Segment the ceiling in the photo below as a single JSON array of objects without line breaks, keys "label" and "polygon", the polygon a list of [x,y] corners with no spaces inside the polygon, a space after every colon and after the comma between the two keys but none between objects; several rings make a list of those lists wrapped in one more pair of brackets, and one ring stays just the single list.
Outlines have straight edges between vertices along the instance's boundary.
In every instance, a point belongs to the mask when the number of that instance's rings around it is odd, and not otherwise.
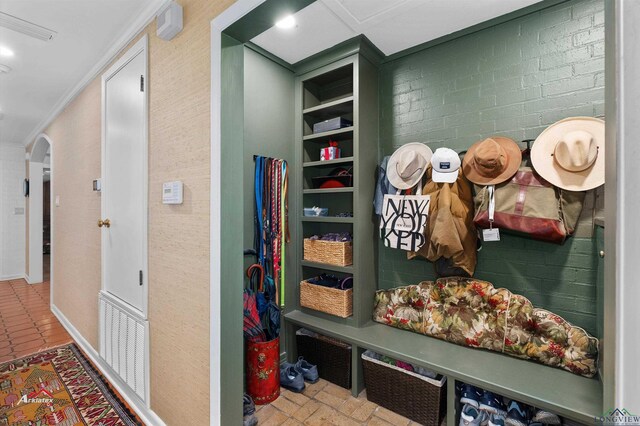
[{"label": "ceiling", "polygon": [[5,28],[0,27],[0,47],[7,47],[16,53],[13,57],[0,57],[0,63],[9,66],[12,70],[8,73],[0,73],[0,112],[3,117],[0,121],[0,143],[29,143],[27,136],[50,114],[57,103],[77,84],[81,81],[134,22],[144,10],[157,0],[0,0],[0,11],[58,32],[51,41],[42,41]]},{"label": "ceiling", "polygon": [[536,0],[361,0],[318,0],[295,14],[296,26],[290,29],[282,29],[274,26],[250,40],[254,43],[291,64],[295,63],[312,55],[358,35],[363,34],[387,56],[417,45],[511,12],[541,1]]}]

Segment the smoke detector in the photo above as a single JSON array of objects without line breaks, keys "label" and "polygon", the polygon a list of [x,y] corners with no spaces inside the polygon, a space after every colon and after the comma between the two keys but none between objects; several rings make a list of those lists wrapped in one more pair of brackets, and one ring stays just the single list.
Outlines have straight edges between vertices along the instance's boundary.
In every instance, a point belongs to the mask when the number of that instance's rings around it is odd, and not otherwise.
[{"label": "smoke detector", "polygon": [[0,73],[8,73],[12,70],[9,66],[2,64],[0,64]]}]

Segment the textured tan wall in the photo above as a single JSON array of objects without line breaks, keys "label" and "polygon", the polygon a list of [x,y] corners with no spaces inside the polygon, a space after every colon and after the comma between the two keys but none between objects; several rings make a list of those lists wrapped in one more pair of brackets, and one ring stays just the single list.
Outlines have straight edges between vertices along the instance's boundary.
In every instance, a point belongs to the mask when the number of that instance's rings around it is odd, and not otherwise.
[{"label": "textured tan wall", "polygon": [[100,216],[100,196],[92,191],[92,180],[100,176],[101,160],[101,83],[97,78],[59,115],[46,131],[52,142],[54,179],[52,193],[60,198],[60,206],[54,208],[53,244],[52,248],[54,265],[54,303],[94,348],[98,349],[98,309],[97,298],[101,283],[101,239],[101,235],[96,223]]},{"label": "textured tan wall", "polygon": [[[210,21],[233,2],[225,1],[180,0],[184,10],[184,30],[173,40],[168,42],[157,38],[155,21],[144,30],[149,36],[149,307],[151,356],[151,408],[169,425],[209,425],[209,267],[210,131]],[[46,133],[54,140],[54,195],[61,195],[61,206],[55,209],[55,290],[55,303],[97,350],[97,296],[100,286],[100,233],[95,223],[100,216],[100,197],[91,191],[91,181],[100,175],[100,81],[98,77],[50,126]],[[179,206],[161,205],[161,182],[181,179],[184,183],[184,204]]]}]

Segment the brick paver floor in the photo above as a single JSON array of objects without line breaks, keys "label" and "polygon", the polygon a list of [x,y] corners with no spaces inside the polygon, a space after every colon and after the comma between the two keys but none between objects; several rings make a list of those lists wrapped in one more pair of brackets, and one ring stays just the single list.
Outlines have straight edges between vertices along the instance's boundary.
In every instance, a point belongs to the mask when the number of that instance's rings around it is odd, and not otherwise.
[{"label": "brick paver floor", "polygon": [[281,388],[281,396],[270,404],[262,406],[256,406],[256,416],[259,422],[259,426],[280,425],[292,426],[299,425],[313,426],[318,425],[330,425],[349,426],[354,425],[413,426],[419,424],[373,403],[367,400],[365,390],[356,398],[352,396],[350,391],[321,379],[317,384],[306,384],[305,390],[301,393],[295,393]]}]

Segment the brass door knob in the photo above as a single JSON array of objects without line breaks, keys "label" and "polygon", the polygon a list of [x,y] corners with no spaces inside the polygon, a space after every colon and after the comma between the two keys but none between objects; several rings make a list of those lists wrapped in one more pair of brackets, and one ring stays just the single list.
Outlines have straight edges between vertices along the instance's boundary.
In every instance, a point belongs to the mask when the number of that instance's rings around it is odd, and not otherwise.
[{"label": "brass door knob", "polygon": [[110,221],[109,219],[101,220],[101,218],[98,222],[98,227],[102,228],[103,226],[109,228],[110,226]]}]

